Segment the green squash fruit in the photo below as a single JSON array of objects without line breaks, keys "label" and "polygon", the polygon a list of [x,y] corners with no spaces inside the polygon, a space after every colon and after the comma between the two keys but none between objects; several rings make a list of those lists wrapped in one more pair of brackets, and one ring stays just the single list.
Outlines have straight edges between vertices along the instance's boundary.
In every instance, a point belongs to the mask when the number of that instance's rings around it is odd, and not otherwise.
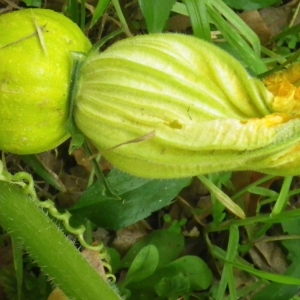
[{"label": "green squash fruit", "polygon": [[68,134],[65,128],[68,115],[68,97],[72,63],[71,51],[86,52],[92,47],[90,43],[79,27],[66,17],[51,10],[39,9],[26,9],[0,16],[0,149],[17,154],[30,154],[42,152],[56,147],[68,138]]}]

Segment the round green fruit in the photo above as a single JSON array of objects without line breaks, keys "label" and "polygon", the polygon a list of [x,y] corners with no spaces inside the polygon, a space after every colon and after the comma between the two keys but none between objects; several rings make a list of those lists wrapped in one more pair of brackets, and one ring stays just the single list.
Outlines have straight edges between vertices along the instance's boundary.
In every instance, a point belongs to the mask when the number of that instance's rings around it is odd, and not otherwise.
[{"label": "round green fruit", "polygon": [[68,115],[68,97],[72,65],[72,59],[71,52],[87,52],[92,46],[79,27],[66,17],[51,10],[39,9],[26,9],[0,16],[0,142],[0,149],[17,154],[29,154],[38,153],[52,149],[56,147],[68,138],[68,134],[65,128]]}]

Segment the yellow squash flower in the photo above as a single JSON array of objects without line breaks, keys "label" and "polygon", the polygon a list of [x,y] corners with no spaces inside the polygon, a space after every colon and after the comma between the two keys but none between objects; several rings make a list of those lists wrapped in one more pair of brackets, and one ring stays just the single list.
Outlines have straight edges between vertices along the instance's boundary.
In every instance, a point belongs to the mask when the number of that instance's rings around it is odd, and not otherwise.
[{"label": "yellow squash flower", "polygon": [[91,52],[83,63],[77,88],[74,116],[78,127],[95,145],[104,156],[117,167],[136,176],[155,178],[174,178],[230,170],[256,170],[279,175],[291,175],[300,173],[300,157],[298,149],[300,145],[300,120],[298,116],[298,90],[292,83],[297,81],[297,66],[288,73],[284,73],[266,79],[265,84],[257,79],[251,77],[237,60],[217,47],[193,37],[177,34],[152,34],[122,40],[101,53]]}]

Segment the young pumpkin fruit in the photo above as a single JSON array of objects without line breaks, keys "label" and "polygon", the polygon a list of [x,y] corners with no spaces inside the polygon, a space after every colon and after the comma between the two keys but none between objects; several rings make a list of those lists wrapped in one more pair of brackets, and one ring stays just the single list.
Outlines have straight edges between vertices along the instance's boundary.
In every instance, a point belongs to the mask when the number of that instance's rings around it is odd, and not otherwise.
[{"label": "young pumpkin fruit", "polygon": [[56,147],[69,137],[65,127],[68,115],[68,96],[72,64],[71,51],[86,52],[92,47],[90,43],[79,27],[70,20],[62,15],[51,10],[39,9],[26,9],[0,16],[0,142],[0,149],[17,154],[30,154],[42,152]]},{"label": "young pumpkin fruit", "polygon": [[178,34],[152,34],[127,39],[116,43],[102,53],[91,52],[83,63],[78,82],[74,115],[78,127],[110,162],[120,169],[137,176],[155,178],[174,178],[230,170],[261,170],[267,173],[283,175],[299,174],[300,156],[298,149],[300,144],[300,119],[289,111],[277,110],[280,105],[274,103],[276,96],[264,86],[263,82],[251,77],[237,60],[216,46],[192,37]]}]

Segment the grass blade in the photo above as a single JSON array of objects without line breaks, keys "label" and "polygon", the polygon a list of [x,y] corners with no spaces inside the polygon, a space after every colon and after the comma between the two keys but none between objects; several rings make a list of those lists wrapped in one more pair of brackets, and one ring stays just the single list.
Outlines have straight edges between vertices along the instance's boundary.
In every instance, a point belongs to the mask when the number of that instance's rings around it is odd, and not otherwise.
[{"label": "grass blade", "polygon": [[119,0],[112,0],[112,3],[115,9],[119,19],[122,25],[122,28],[124,32],[127,36],[127,37],[131,37],[133,36],[132,33],[131,33],[126,20],[121,7],[120,4]]},{"label": "grass blade", "polygon": [[[230,298],[228,299],[238,299],[236,291],[235,277],[233,273],[233,268],[231,264],[225,263],[217,295],[216,300],[220,300],[224,299],[226,289],[227,285],[228,285],[230,293]],[[232,261],[236,258],[237,254],[237,250],[239,241],[239,234],[238,227],[234,226],[230,226],[230,232],[227,251],[226,256],[226,261]]]},{"label": "grass blade", "polygon": [[272,211],[271,216],[273,216],[282,212],[286,206],[289,199],[289,190],[290,190],[293,177],[294,176],[287,176],[289,177],[285,177],[283,183],[279,196],[274,207]]},{"label": "grass blade", "polygon": [[190,17],[193,29],[194,35],[195,36],[201,39],[203,39],[211,43],[211,39],[210,26],[206,10],[205,2],[202,0],[184,0],[188,13]]},{"label": "grass blade", "polygon": [[255,52],[241,36],[240,34],[233,29],[215,9],[209,5],[207,5],[207,11],[212,21],[217,27],[224,37],[228,43],[236,53],[242,60],[247,67],[256,75],[263,73],[268,69],[266,67],[259,57]]},{"label": "grass blade", "polygon": [[235,261],[227,261],[226,258],[225,253],[223,250],[216,246],[212,245],[213,253],[213,255],[220,260],[232,265],[232,266],[251,274],[260,278],[274,282],[277,282],[282,284],[293,285],[300,285],[300,279],[288,276],[271,273],[266,272],[258,270],[252,267],[251,266],[241,262],[236,258]]},{"label": "grass blade", "polygon": [[230,21],[230,23],[240,34],[246,40],[247,40],[252,47],[254,51],[257,55],[260,55],[261,48],[260,43],[260,41],[258,37],[250,27],[243,21],[241,19],[233,10],[224,3],[224,1],[220,0],[209,1],[205,0],[207,3],[211,3],[214,8],[222,15],[223,15],[225,19]]},{"label": "grass blade", "polygon": [[100,0],[102,1],[98,1],[98,2],[93,15],[89,29],[90,28],[92,28],[103,15],[107,8],[110,2],[110,0]]},{"label": "grass blade", "polygon": [[236,204],[221,190],[216,186],[209,180],[204,176],[203,175],[199,175],[198,177],[203,184],[207,187],[210,192],[214,194],[217,199],[229,210],[237,216],[242,219],[246,218],[245,217],[245,214],[243,210]]}]

